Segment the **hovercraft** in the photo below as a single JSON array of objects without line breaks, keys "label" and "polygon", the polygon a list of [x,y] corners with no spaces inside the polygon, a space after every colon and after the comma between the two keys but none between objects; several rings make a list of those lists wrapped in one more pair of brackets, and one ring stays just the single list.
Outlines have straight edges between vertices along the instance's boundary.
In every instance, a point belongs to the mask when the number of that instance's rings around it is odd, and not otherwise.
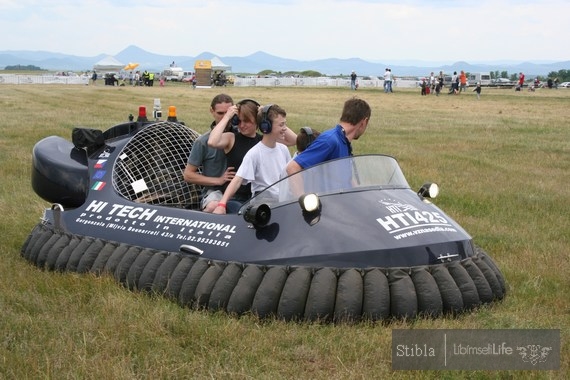
[{"label": "hovercraft", "polygon": [[431,201],[437,192],[437,185],[427,183],[417,192],[410,188],[396,160],[388,155],[360,155],[325,162],[283,179],[250,199],[237,214],[215,215],[199,211],[201,187],[184,182],[182,175],[191,146],[199,134],[170,116],[166,121],[148,121],[142,118],[117,125],[105,131],[74,128],[71,141],[55,136],[44,138],[33,149],[32,187],[39,196],[52,204],[23,244],[21,255],[39,267],[49,270],[112,275],[129,289],[162,294],[186,307],[220,310],[239,315],[246,313],[288,320],[329,321],[380,320],[461,313],[503,298],[506,292],[504,277],[492,259],[474,243],[470,235]]}]

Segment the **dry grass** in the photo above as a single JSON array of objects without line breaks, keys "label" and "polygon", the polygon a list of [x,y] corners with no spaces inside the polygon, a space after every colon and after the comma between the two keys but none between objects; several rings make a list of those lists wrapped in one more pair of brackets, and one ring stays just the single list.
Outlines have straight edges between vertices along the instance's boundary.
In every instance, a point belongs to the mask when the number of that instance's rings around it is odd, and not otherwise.
[{"label": "dry grass", "polygon": [[[104,129],[123,121],[141,105],[146,105],[150,115],[154,98],[160,98],[164,109],[175,104],[180,120],[202,133],[210,124],[209,102],[219,89],[194,89],[184,86],[143,88],[95,86],[0,86],[0,91],[0,231],[2,238],[0,245],[0,378],[113,378],[124,379],[157,378],[413,378],[566,378],[570,367],[570,351],[567,341],[570,325],[569,279],[570,151],[570,90],[540,90],[535,93],[485,89],[479,102],[472,91],[458,96],[421,97],[418,90],[397,90],[395,94],[385,94],[378,89],[360,89],[356,94],[370,102],[374,112],[366,135],[354,144],[355,153],[386,153],[396,156],[414,189],[427,180],[438,181],[443,191],[436,203],[459,222],[496,261],[508,281],[509,293],[503,302],[456,317],[375,324],[339,325],[298,324],[259,320],[250,316],[239,318],[184,309],[165,299],[130,292],[108,278],[40,271],[19,257],[19,248],[47,205],[30,188],[31,149],[39,139],[54,134],[69,138],[72,127],[81,126]],[[560,328],[562,332],[562,369],[556,372],[391,372],[391,328]],[[356,93],[337,88],[235,88],[223,89],[236,99],[254,98],[263,103],[276,103],[288,110],[288,125],[296,130],[305,125],[321,130],[331,127],[338,121],[343,101]]]}]

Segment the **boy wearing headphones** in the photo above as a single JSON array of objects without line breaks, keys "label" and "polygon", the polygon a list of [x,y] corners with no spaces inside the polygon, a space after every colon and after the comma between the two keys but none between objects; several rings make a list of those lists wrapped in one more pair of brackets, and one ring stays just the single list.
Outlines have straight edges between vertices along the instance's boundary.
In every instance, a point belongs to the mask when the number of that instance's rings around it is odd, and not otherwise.
[{"label": "boy wearing headphones", "polygon": [[[251,192],[255,195],[285,176],[284,168],[291,159],[290,151],[285,144],[288,136],[295,135],[286,125],[286,111],[277,105],[266,105],[258,110],[257,125],[263,135],[261,141],[248,151],[245,155],[242,163],[231,181],[214,211],[217,214],[226,214],[226,205],[243,183],[251,183]],[[271,188],[272,193],[266,195],[277,198],[276,189]]]},{"label": "boy wearing headphones", "polygon": [[320,132],[313,129],[309,127],[305,126],[306,127],[302,127],[296,138],[296,146],[297,150],[292,157],[295,158],[299,154],[305,150],[310,146],[315,139],[320,135]]}]

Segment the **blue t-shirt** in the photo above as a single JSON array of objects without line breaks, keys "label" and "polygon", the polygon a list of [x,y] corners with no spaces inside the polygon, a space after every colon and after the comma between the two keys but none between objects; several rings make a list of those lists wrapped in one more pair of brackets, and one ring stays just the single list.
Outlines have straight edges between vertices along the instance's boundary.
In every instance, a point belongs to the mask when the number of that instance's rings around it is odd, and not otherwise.
[{"label": "blue t-shirt", "polygon": [[352,149],[351,144],[345,135],[343,128],[339,124],[336,127],[323,132],[317,138],[306,150],[297,155],[294,159],[303,169],[307,168],[325,161],[352,155]]}]

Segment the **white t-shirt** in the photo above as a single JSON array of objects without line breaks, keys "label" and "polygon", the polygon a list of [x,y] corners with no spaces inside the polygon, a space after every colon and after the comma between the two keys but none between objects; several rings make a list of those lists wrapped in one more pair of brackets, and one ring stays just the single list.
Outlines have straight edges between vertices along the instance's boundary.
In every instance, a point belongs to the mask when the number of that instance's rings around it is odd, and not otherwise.
[{"label": "white t-shirt", "polygon": [[[275,148],[269,148],[260,141],[246,153],[236,175],[243,178],[243,184],[251,183],[251,188],[252,194],[261,191],[286,176],[285,167],[291,159],[289,149],[283,144],[277,143]],[[277,188],[272,188],[269,195],[277,198],[279,194]]]}]

